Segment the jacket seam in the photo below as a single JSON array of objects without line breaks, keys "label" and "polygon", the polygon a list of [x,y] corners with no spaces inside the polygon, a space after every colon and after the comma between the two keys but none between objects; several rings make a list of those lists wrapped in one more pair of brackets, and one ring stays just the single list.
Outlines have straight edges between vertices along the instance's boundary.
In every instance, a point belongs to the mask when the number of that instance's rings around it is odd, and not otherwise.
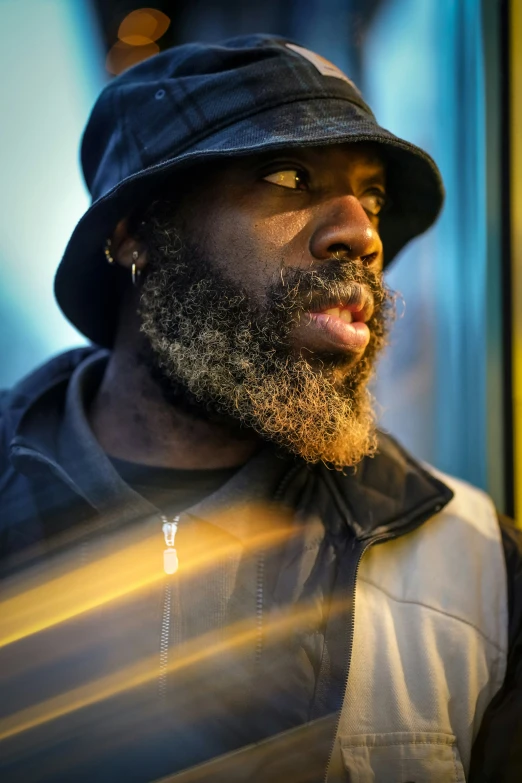
[{"label": "jacket seam", "polygon": [[464,624],[472,628],[487,642],[502,654],[507,654],[508,650],[504,648],[497,642],[486,635],[483,631],[470,621],[439,608],[431,606],[422,602],[409,599],[400,598],[393,595],[385,589],[371,580],[363,576],[359,576],[359,581],[367,583],[384,594],[392,600],[398,603],[412,605],[416,605]]},{"label": "jacket seam", "polygon": [[406,739],[403,741],[388,742],[376,743],[372,745],[368,745],[368,743],[360,742],[343,741],[342,737],[340,743],[342,748],[358,747],[371,748],[394,747],[400,747],[406,745],[440,745],[446,747],[452,748],[457,746],[457,738],[453,735],[448,735],[448,741],[436,739],[417,740],[413,741]]}]

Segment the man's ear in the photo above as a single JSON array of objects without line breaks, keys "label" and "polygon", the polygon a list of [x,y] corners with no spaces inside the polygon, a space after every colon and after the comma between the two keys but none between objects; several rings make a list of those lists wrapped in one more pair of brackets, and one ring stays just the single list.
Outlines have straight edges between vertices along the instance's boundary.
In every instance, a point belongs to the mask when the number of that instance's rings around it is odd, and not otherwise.
[{"label": "man's ear", "polygon": [[111,238],[111,252],[115,262],[127,269],[131,270],[133,265],[140,272],[147,266],[147,253],[146,248],[142,241],[129,234],[128,226],[128,219],[124,218],[118,222]]}]

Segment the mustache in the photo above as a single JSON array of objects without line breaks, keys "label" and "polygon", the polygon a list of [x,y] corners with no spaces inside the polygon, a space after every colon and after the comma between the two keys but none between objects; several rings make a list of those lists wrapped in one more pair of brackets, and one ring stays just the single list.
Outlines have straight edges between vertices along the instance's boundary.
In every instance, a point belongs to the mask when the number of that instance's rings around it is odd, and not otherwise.
[{"label": "mustache", "polygon": [[315,295],[311,291],[307,309],[312,312],[320,312],[327,309],[342,306],[360,311],[373,312],[373,295],[360,284],[353,284],[350,286],[344,286],[342,291],[338,290],[335,292],[324,292]]},{"label": "mustache", "polygon": [[340,304],[369,312],[379,310],[388,299],[390,292],[384,284],[380,273],[364,268],[358,263],[333,259],[318,270],[304,270],[287,267],[281,270],[280,277],[269,289],[268,297],[276,308],[287,312],[298,313],[309,311],[315,312],[339,306]]}]

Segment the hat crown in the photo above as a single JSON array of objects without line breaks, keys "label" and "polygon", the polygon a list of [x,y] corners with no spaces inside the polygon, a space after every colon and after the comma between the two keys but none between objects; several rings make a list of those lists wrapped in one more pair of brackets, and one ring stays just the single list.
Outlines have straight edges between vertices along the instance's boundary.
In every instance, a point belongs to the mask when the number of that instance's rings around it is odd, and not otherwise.
[{"label": "hat crown", "polygon": [[[323,58],[283,38],[266,35],[251,35],[234,38],[219,44],[187,44],[169,49],[134,66],[110,82],[101,94],[93,110],[84,134],[81,157],[85,181],[95,201],[120,181],[146,168],[184,153],[206,137],[239,121],[261,114],[268,109],[294,102],[333,98],[351,102],[373,121],[373,114],[352,82]],[[270,127],[265,127],[266,139],[270,139]]]}]

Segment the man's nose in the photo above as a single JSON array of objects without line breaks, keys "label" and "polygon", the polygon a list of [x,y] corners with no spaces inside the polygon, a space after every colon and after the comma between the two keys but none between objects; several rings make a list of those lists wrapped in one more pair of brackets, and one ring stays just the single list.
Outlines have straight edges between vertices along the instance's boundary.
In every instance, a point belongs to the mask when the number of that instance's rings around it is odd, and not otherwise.
[{"label": "man's nose", "polygon": [[313,257],[319,260],[329,260],[335,252],[353,260],[359,260],[366,265],[377,265],[382,263],[382,243],[377,229],[356,197],[352,195],[342,195],[323,204],[318,215],[316,224],[310,240],[310,251]]}]

